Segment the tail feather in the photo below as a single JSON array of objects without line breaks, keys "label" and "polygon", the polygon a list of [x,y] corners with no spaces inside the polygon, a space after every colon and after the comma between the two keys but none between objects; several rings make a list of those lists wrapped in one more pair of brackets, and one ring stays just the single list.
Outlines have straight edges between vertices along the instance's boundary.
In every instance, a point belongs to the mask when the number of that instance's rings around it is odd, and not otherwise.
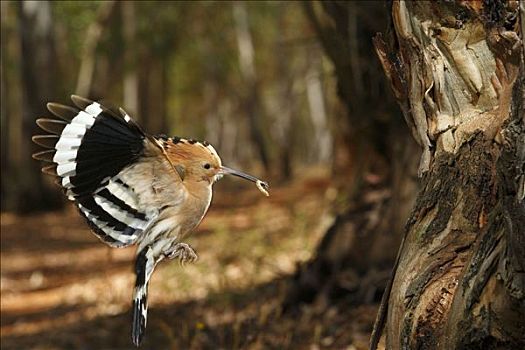
[{"label": "tail feather", "polygon": [[135,288],[134,292],[133,303],[132,337],[132,341],[134,345],[138,347],[141,343],[145,332],[147,320],[147,285],[142,288]]},{"label": "tail feather", "polygon": [[147,246],[141,250],[137,256],[135,266],[136,282],[133,294],[133,305],[132,336],[132,340],[135,346],[139,346],[143,338],[146,329],[148,306],[147,299],[148,283],[156,264],[161,260],[153,255],[153,250],[151,246]]}]

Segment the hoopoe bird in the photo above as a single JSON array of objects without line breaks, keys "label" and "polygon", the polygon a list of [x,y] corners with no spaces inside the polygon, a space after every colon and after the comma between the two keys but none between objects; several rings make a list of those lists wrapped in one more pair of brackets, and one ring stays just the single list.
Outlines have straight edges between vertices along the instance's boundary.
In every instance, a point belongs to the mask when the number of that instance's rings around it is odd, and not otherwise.
[{"label": "hoopoe bird", "polygon": [[192,247],[183,241],[199,224],[208,210],[212,197],[212,185],[225,174],[238,176],[255,183],[261,192],[268,196],[268,184],[248,174],[223,166],[220,158],[214,148],[208,143],[178,137],[152,136],[143,131],[122,108],[116,111],[101,104],[78,96],[72,96],[72,102],[79,108],[53,103],[47,104],[48,110],[60,119],[37,119],[38,126],[50,134],[33,136],[32,141],[47,149],[32,155],[35,159],[53,163],[42,168],[43,172],[56,176],[68,199],[73,201],[79,212],[86,220],[93,233],[105,243],[112,247],[123,247],[138,245],[135,266],[136,281],[133,293],[132,341],[137,347],[141,342],[146,328],[148,283],[157,264],[164,259],[179,259],[181,264],[196,261],[198,256]]}]

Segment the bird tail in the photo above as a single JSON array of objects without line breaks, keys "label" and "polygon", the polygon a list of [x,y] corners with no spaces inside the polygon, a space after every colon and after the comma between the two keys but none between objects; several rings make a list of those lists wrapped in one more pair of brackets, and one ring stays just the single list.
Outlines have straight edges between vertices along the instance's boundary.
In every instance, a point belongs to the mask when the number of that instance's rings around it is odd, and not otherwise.
[{"label": "bird tail", "polygon": [[134,345],[138,347],[142,341],[145,332],[147,320],[147,313],[148,309],[147,300],[147,291],[148,287],[147,283],[141,286],[136,286],[133,293],[133,304],[132,311],[133,309],[132,332],[132,341]]},{"label": "bird tail", "polygon": [[132,341],[135,346],[139,346],[143,338],[146,328],[148,307],[147,296],[149,280],[156,265],[160,260],[153,255],[153,250],[151,246],[147,246],[139,252],[137,256],[135,266],[136,282],[133,294],[133,305],[132,310],[133,314],[132,327]]},{"label": "bird tail", "polygon": [[145,227],[148,221],[145,215],[134,209],[133,193],[122,183],[116,177],[123,169],[137,161],[144,152],[146,135],[134,121],[122,110],[115,112],[103,106],[99,103],[76,96],[72,96],[72,101],[78,108],[52,103],[47,104],[49,111],[61,119],[38,118],[37,124],[49,134],[37,135],[32,138],[35,143],[46,149],[33,154],[33,158],[53,163],[42,168],[43,172],[57,177],[57,182],[63,189],[70,200],[74,201],[82,216],[84,216],[94,233],[110,246],[125,246],[135,242],[139,234]]}]

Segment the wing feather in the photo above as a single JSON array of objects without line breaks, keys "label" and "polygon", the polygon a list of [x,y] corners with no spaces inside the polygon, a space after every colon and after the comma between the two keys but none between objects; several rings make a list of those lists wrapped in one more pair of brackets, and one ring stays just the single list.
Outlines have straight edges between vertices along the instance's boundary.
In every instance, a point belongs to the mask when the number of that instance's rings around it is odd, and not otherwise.
[{"label": "wing feather", "polygon": [[[107,244],[117,247],[122,247],[135,243],[159,213],[149,189],[154,177],[155,157],[163,158],[159,149],[134,121],[126,114],[122,116],[99,103],[77,96],[71,96],[77,108],[49,102],[48,108],[58,119],[41,118],[36,123],[49,134],[33,136],[33,141],[46,149],[34,154],[33,158],[53,163],[43,168],[43,172],[56,176],[69,199],[74,201],[80,213],[86,220],[94,233]],[[152,177],[144,176],[144,172]]]}]

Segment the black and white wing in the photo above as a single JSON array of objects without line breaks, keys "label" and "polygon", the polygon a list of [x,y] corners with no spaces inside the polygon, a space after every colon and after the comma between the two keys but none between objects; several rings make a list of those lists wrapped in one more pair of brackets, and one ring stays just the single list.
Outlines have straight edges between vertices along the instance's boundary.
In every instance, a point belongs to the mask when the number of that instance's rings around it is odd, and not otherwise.
[{"label": "black and white wing", "polygon": [[112,247],[124,247],[135,243],[157,214],[155,208],[149,208],[141,202],[140,193],[135,190],[136,184],[127,183],[121,175],[136,164],[144,156],[145,150],[152,142],[134,121],[122,109],[118,114],[100,104],[77,96],[72,96],[72,100],[78,108],[52,103],[48,104],[48,110],[61,119],[38,119],[37,124],[50,134],[33,136],[33,142],[47,149],[32,155],[36,159],[54,163],[41,169],[46,173],[57,176],[58,183],[63,189],[69,200],[74,201],[80,213],[87,221],[93,232],[103,241]]}]

